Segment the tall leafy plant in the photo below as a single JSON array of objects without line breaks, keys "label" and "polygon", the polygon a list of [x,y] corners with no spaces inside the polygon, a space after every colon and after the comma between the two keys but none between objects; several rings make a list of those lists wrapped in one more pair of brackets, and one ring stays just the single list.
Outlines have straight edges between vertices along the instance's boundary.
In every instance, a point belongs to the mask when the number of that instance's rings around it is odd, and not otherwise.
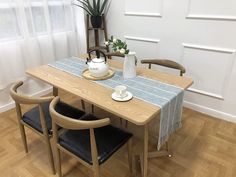
[{"label": "tall leafy plant", "polygon": [[102,16],[103,13],[108,2],[108,0],[75,0],[80,3],[78,4],[73,4],[83,9],[91,16]]}]

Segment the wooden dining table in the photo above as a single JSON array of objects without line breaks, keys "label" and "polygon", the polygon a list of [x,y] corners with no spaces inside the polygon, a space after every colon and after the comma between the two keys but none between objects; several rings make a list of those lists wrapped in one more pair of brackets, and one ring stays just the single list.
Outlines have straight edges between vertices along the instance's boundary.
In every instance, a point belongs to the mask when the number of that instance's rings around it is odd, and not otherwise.
[{"label": "wooden dining table", "polygon": [[[47,65],[44,65],[29,69],[25,72],[31,76],[49,84],[53,86],[53,92],[55,96],[58,94],[58,89],[61,89],[65,91],[73,94],[79,97],[85,101],[92,104],[117,116],[120,118],[132,123],[138,126],[144,127],[143,138],[142,168],[143,177],[147,177],[148,165],[148,159],[150,156],[148,149],[148,140],[149,142],[148,128],[150,121],[156,117],[157,117],[161,110],[160,108],[156,106],[136,98],[134,98],[127,102],[120,102],[114,101],[111,97],[113,90],[86,79],[78,77]],[[185,90],[193,84],[193,80],[190,78],[177,76],[175,75],[139,67],[137,67],[137,75],[143,76],[148,78],[172,85],[177,86]],[[122,62],[115,60],[109,60],[108,62],[109,66],[118,69],[122,69]],[[86,55],[79,57],[85,59]]]}]

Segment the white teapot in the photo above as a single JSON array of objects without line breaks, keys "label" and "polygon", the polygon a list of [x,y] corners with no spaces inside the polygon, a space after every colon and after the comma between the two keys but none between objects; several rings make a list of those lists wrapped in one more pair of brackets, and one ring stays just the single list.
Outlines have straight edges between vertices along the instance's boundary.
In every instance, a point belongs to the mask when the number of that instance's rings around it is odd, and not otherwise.
[{"label": "white teapot", "polygon": [[[88,66],[91,76],[96,77],[102,77],[108,74],[109,70],[109,66],[107,65],[106,56],[102,51],[98,50],[93,50],[89,51],[89,60],[87,57],[87,62]],[[98,58],[95,58],[91,59],[91,52],[93,52],[96,51],[97,57]],[[100,53],[102,53],[104,57],[100,57]]]}]

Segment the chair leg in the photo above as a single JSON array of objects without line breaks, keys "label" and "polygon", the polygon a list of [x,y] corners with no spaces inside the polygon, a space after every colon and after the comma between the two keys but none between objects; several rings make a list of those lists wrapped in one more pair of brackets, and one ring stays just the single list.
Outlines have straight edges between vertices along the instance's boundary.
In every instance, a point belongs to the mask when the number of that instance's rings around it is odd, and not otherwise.
[{"label": "chair leg", "polygon": [[94,177],[99,177],[99,173],[100,169],[99,171],[99,165],[93,165],[93,171]]},{"label": "chair leg", "polygon": [[55,174],[55,170],[53,156],[51,146],[50,141],[48,137],[45,137],[45,139],[46,146],[48,153],[48,157],[49,161],[52,171],[53,174]]},{"label": "chair leg", "polygon": [[81,100],[82,109],[85,110],[85,104],[84,100]]},{"label": "chair leg", "polygon": [[129,121],[125,120],[125,128],[129,127],[128,126],[128,122]]},{"label": "chair leg", "polygon": [[129,169],[132,175],[133,173],[133,162],[132,147],[132,139],[131,137],[127,144],[128,150],[128,157]]},{"label": "chair leg", "polygon": [[26,153],[28,153],[28,149],[26,136],[25,131],[24,124],[23,126],[20,122],[19,125],[21,136],[23,142],[24,148]]},{"label": "chair leg", "polygon": [[61,164],[60,149],[59,150],[56,146],[58,145],[55,145],[55,150],[56,164],[56,172],[57,170],[58,177],[62,177]]},{"label": "chair leg", "polygon": [[92,109],[92,113],[94,114],[94,105],[93,104],[91,105]]}]

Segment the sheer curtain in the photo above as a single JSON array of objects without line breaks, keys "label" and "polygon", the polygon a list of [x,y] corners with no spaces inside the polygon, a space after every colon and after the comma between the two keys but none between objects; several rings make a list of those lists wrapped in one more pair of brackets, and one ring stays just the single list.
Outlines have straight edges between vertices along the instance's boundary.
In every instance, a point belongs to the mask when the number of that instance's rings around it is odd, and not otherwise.
[{"label": "sheer curtain", "polygon": [[8,86],[13,82],[20,79],[22,80],[26,80],[25,70],[28,68],[48,63],[60,58],[76,55],[78,51],[77,52],[76,32],[74,24],[75,24],[72,6],[70,0],[0,0],[0,90],[2,90]]}]

